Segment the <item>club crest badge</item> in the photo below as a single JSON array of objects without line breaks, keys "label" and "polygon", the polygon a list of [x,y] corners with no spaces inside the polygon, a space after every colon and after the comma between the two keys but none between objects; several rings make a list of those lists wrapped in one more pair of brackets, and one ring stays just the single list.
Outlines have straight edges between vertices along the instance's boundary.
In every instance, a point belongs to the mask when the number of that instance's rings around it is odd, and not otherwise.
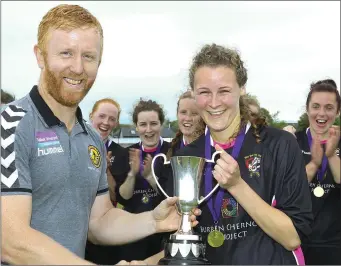
[{"label": "club crest badge", "polygon": [[91,161],[93,165],[97,168],[99,168],[101,165],[101,155],[99,151],[95,146],[91,145],[89,145],[88,148],[88,153]]},{"label": "club crest badge", "polygon": [[245,163],[250,175],[250,177],[259,177],[260,175],[261,156],[262,155],[256,154],[251,154],[253,155],[246,156],[245,159]]}]

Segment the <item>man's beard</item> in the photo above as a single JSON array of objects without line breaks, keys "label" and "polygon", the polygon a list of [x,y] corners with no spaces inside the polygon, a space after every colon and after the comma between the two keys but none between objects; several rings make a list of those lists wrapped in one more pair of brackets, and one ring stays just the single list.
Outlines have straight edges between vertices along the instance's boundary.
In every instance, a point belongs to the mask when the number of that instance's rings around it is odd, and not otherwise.
[{"label": "man's beard", "polygon": [[[76,107],[82,100],[90,90],[94,82],[88,83],[88,78],[86,74],[78,75],[71,72],[67,72],[65,71],[60,73],[56,75],[55,73],[51,71],[46,61],[45,62],[45,66],[46,66],[43,78],[44,83],[43,83],[46,90],[57,102],[64,106],[71,107]],[[63,87],[63,78],[65,77],[77,80],[81,80],[84,85],[84,90],[72,92],[71,87],[69,92]]]}]

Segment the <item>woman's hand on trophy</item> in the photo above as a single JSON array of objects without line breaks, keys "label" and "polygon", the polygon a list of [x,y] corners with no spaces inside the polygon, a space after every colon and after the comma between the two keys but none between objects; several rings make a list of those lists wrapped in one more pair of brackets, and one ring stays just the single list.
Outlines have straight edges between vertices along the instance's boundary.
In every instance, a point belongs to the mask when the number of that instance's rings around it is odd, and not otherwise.
[{"label": "woman's hand on trophy", "polygon": [[221,152],[220,157],[217,161],[213,171],[212,172],[212,173],[214,177],[220,185],[223,188],[228,190],[231,187],[237,184],[243,178],[241,178],[239,166],[236,160],[230,155],[222,149],[219,145],[215,145],[216,150],[219,151],[223,151]]},{"label": "woman's hand on trophy", "polygon": [[144,161],[144,169],[142,175],[145,178],[149,177],[149,176],[151,172],[151,167],[152,159],[153,159],[151,155],[149,154],[148,153]]},{"label": "woman's hand on trophy", "polygon": [[[177,197],[171,197],[164,200],[152,211],[152,215],[155,222],[155,227],[156,233],[163,232],[171,232],[177,230],[181,221],[181,217],[177,211],[176,207],[176,203],[178,199]],[[198,222],[195,217],[201,215],[201,209],[196,208],[191,212],[193,213],[190,217],[192,227],[197,226]]]},{"label": "woman's hand on trophy", "polygon": [[140,152],[142,152],[138,149],[131,148],[130,150],[129,148],[129,162],[131,170],[134,176],[139,172],[140,166]]}]

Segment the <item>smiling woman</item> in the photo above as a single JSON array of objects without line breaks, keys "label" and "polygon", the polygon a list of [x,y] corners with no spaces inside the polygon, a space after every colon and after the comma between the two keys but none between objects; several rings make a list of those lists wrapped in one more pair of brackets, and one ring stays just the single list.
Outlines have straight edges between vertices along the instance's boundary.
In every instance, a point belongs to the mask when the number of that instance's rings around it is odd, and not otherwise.
[{"label": "smiling woman", "polygon": [[92,110],[90,114],[90,119],[95,129],[99,132],[101,136],[103,141],[106,142],[110,134],[115,127],[118,126],[120,113],[121,113],[120,105],[114,100],[109,98],[105,98],[97,101],[94,105]]},{"label": "smiling woman", "polygon": [[[107,177],[111,201],[116,207],[116,179],[120,179],[122,175],[125,177],[129,171],[129,165],[125,163],[126,151],[124,148],[117,144],[110,138],[110,134],[117,125],[118,127],[121,110],[119,103],[110,98],[104,98],[95,102],[95,103],[90,114],[90,120],[92,125],[100,135],[105,145],[107,153]],[[119,248],[116,246],[110,246],[96,245],[87,240],[85,251],[85,258],[97,264],[108,265],[116,264],[119,260]]]},{"label": "smiling woman", "polygon": [[[133,213],[138,213],[151,210],[161,202],[163,197],[157,193],[156,185],[151,173],[151,162],[153,157],[160,153],[166,154],[170,146],[169,142],[165,141],[160,137],[161,131],[165,118],[164,112],[162,108],[157,102],[150,100],[140,100],[133,109],[132,119],[135,125],[141,141],[126,148],[130,155],[126,157],[124,164],[128,164],[130,169],[128,174],[117,179],[117,186],[116,190],[118,203],[127,211]],[[120,247],[120,258],[128,261],[145,259],[161,250],[163,234],[156,234],[148,237],[137,242]]]},{"label": "smiling woman", "polygon": [[[243,96],[247,79],[247,71],[239,54],[235,50],[215,44],[210,44],[203,47],[193,59],[189,77],[190,84],[198,111],[206,125],[205,133],[183,148],[176,151],[174,156],[195,156],[211,159],[213,153],[217,151],[222,152],[215,164],[208,164],[203,174],[203,181],[200,188],[201,195],[206,195],[218,182],[220,186],[201,208],[202,212],[198,226],[195,230],[202,235],[207,244],[206,249],[206,257],[212,264],[233,265],[248,264],[252,265],[267,264],[305,264],[300,247],[301,238],[309,234],[311,218],[311,202],[309,198],[309,188],[306,180],[302,154],[293,136],[287,132],[266,126],[265,121],[256,113],[251,117],[250,109],[244,103]],[[172,171],[162,172],[169,177],[161,177],[172,185]],[[246,223],[253,225],[249,227],[239,226]]]},{"label": "smiling woman", "polygon": [[166,156],[169,158],[175,153],[175,151],[189,144],[202,134],[204,130],[205,125],[199,114],[193,95],[191,91],[187,91],[180,95],[177,104],[177,115],[178,125],[179,129],[174,138],[172,139],[171,146]]},{"label": "smiling woman", "polygon": [[306,110],[309,121],[309,127],[299,132],[293,133],[296,137],[304,157],[308,181],[311,189],[310,193],[313,206],[314,221],[312,225],[313,230],[311,235],[303,240],[303,247],[307,264],[324,265],[341,265],[341,259],[340,255],[341,251],[340,245],[341,239],[341,217],[340,206],[341,202],[340,191],[340,151],[341,147],[340,132],[340,128],[332,125],[335,121],[336,117],[340,115],[341,97],[334,80],[329,79],[325,80],[321,80],[311,84],[310,90],[306,100]]}]

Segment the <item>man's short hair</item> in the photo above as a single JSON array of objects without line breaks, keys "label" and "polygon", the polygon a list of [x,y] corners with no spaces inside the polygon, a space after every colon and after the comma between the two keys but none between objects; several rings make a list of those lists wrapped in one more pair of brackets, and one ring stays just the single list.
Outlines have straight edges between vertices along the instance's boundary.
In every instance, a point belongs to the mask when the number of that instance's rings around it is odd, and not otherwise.
[{"label": "man's short hair", "polygon": [[101,38],[101,42],[100,63],[101,59],[103,50],[103,30],[101,25],[97,18],[91,14],[88,10],[78,5],[60,4],[47,12],[41,21],[39,25],[38,32],[38,45],[44,54],[46,51],[46,42],[49,29],[59,29],[69,31],[79,28],[96,28]]}]

